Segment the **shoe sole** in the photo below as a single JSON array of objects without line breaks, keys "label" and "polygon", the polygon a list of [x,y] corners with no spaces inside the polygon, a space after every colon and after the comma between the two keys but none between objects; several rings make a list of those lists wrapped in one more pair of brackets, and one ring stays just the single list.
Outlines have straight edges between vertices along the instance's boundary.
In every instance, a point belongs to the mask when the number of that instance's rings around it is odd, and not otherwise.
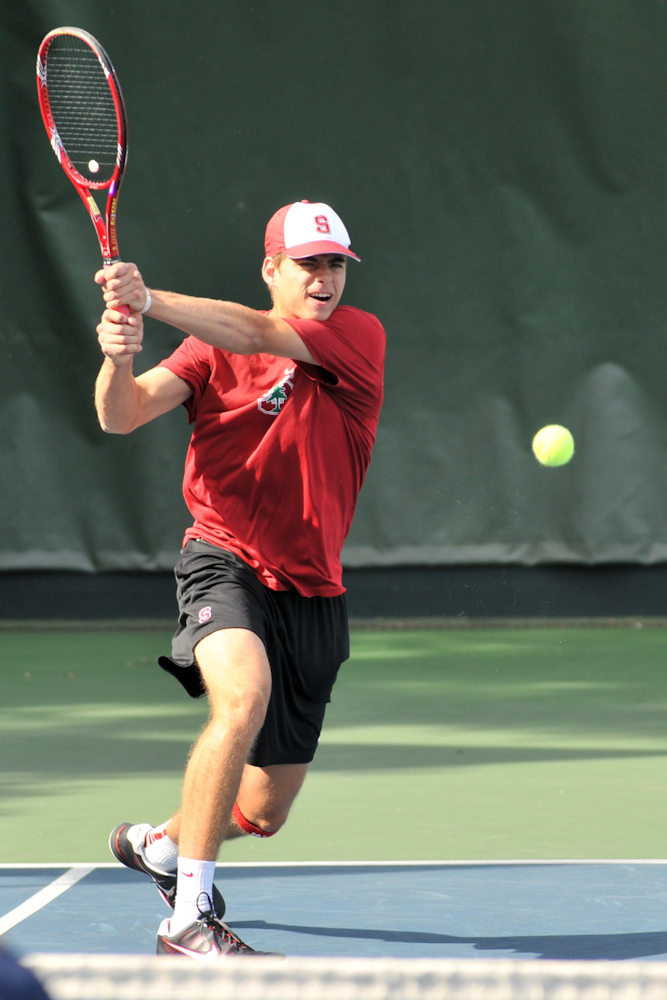
[{"label": "shoe sole", "polygon": [[[162,875],[150,869],[136,853],[127,838],[127,830],[134,824],[128,823],[121,823],[112,832],[109,839],[109,847],[114,857],[121,863],[127,867],[145,874],[153,881],[166,904],[173,910],[175,905],[177,880],[176,875]],[[225,915],[226,902],[214,883],[213,888],[213,908],[220,920]]]}]

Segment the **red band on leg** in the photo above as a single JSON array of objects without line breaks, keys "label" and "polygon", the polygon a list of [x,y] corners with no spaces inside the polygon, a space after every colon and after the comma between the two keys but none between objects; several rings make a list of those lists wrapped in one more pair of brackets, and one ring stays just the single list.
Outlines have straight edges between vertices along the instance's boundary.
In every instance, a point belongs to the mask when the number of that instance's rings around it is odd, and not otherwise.
[{"label": "red band on leg", "polygon": [[235,802],[233,807],[232,816],[237,825],[246,833],[261,838],[266,838],[271,837],[276,834],[279,830],[269,831],[265,831],[253,824],[244,817],[239,808],[237,803]]}]

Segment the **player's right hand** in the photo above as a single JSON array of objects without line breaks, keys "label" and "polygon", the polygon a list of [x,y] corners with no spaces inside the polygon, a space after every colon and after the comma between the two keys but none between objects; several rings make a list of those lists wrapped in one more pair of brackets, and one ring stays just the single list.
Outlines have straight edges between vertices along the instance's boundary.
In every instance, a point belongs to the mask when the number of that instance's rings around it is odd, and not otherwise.
[{"label": "player's right hand", "polygon": [[134,312],[128,316],[112,309],[106,309],[102,315],[101,321],[96,328],[101,349],[105,356],[109,358],[117,367],[130,363],[133,355],[142,350],[143,330],[143,319],[140,313]]},{"label": "player's right hand", "polygon": [[104,267],[95,274],[95,282],[103,287],[103,295],[107,309],[116,309],[121,305],[127,305],[133,312],[139,312],[146,306],[147,298],[147,290],[140,272],[134,263],[121,262]]}]

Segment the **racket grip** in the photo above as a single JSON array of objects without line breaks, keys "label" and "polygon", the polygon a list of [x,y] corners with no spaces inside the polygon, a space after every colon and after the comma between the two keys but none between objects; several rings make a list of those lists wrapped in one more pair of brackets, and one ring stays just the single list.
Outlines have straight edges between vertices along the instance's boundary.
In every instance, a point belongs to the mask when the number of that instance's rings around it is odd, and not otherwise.
[{"label": "racket grip", "polygon": [[127,316],[130,316],[132,311],[129,306],[125,305],[121,305],[117,307],[115,311],[122,313]]}]

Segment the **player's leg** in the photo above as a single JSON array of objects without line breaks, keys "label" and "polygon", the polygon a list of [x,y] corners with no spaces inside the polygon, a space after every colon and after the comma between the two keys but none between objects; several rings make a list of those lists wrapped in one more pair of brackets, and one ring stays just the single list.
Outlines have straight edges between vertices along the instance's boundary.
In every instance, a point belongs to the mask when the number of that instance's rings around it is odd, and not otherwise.
[{"label": "player's leg", "polygon": [[264,720],[271,690],[271,672],[264,646],[256,634],[245,629],[230,628],[210,633],[197,644],[195,651],[197,662],[208,693],[211,713],[209,721],[193,748],[186,770],[178,834],[168,823],[167,832],[171,840],[178,836],[179,862],[177,897],[171,928],[180,929],[197,918],[199,898],[202,894],[212,899],[213,872],[219,848],[228,827],[248,755]]},{"label": "player's leg", "polygon": [[[253,634],[252,642],[265,641],[267,615],[271,609],[268,600],[269,591],[259,581],[250,567],[232,553],[202,540],[189,540],[184,548],[175,572],[179,607],[179,623],[172,641],[171,657],[161,656],[158,660],[160,666],[176,678],[191,697],[198,698],[208,694],[194,651],[206,637],[220,631],[242,629]],[[176,874],[178,846],[166,833],[179,830],[173,820],[156,827],[149,823],[121,823],[111,833],[110,848],[116,858],[128,867],[145,873],[157,884],[165,901],[173,907],[176,897]],[[215,909],[221,915],[224,911],[224,901],[218,891],[214,889]]]},{"label": "player's leg", "polygon": [[[211,712],[209,721],[193,748],[186,772],[181,812],[166,823],[154,829],[150,824],[119,824],[111,834],[110,845],[113,855],[124,864],[150,875],[168,904],[174,908],[179,886],[176,874],[179,856],[188,858],[188,880],[181,879],[178,897],[181,901],[174,927],[196,920],[198,898],[202,894],[212,899],[217,916],[224,916],[224,900],[213,884],[213,874],[219,845],[230,826],[238,836],[241,831],[230,818],[250,747],[263,721],[271,689],[271,673],[263,643],[253,631],[229,628],[210,633],[196,644],[196,655],[200,673],[208,691]],[[267,789],[263,799],[274,805],[284,793],[287,810],[303,779],[296,781],[277,780],[273,796]]]},{"label": "player's leg", "polygon": [[309,764],[285,764],[262,767],[246,765],[234,808],[232,817],[225,840],[249,834],[259,837],[269,837],[278,832],[287,820],[291,807],[299,792],[307,775]]},{"label": "player's leg", "polygon": [[[303,784],[309,768],[309,764],[279,765],[260,767],[246,764],[234,807],[223,840],[229,840],[248,835],[270,837],[279,831],[287,820],[291,807]],[[129,823],[120,824],[112,833],[111,841],[113,854],[126,865],[149,874],[160,890],[166,902],[173,908],[176,895],[176,875],[181,818],[180,811],[156,828],[147,823],[133,825]],[[214,907],[219,916],[223,916],[225,908],[224,900],[214,886]]]},{"label": "player's leg", "polygon": [[211,714],[209,722],[194,746],[186,769],[178,841],[180,855],[215,861],[229,823],[250,749],[264,721],[271,691],[271,671],[264,645],[257,635],[245,629],[225,629],[210,634],[198,643],[195,652],[200,671],[208,692]]},{"label": "player's leg", "polygon": [[[226,841],[248,835],[267,838],[278,832],[287,820],[291,807],[301,788],[308,772],[309,764],[290,764],[261,767],[246,764],[230,820],[222,840]],[[177,846],[180,838],[181,811],[162,826],[170,841]]]},{"label": "player's leg", "polygon": [[228,826],[247,757],[264,720],[271,691],[271,672],[263,643],[253,631],[239,628],[228,628],[207,634],[195,647],[196,660],[209,697],[211,713],[209,721],[193,748],[186,771],[180,820],[177,892],[173,916],[162,923],[158,931],[157,954],[185,955],[203,961],[214,960],[225,955],[261,954],[249,947],[220,919],[213,906],[213,878],[218,848]]}]

